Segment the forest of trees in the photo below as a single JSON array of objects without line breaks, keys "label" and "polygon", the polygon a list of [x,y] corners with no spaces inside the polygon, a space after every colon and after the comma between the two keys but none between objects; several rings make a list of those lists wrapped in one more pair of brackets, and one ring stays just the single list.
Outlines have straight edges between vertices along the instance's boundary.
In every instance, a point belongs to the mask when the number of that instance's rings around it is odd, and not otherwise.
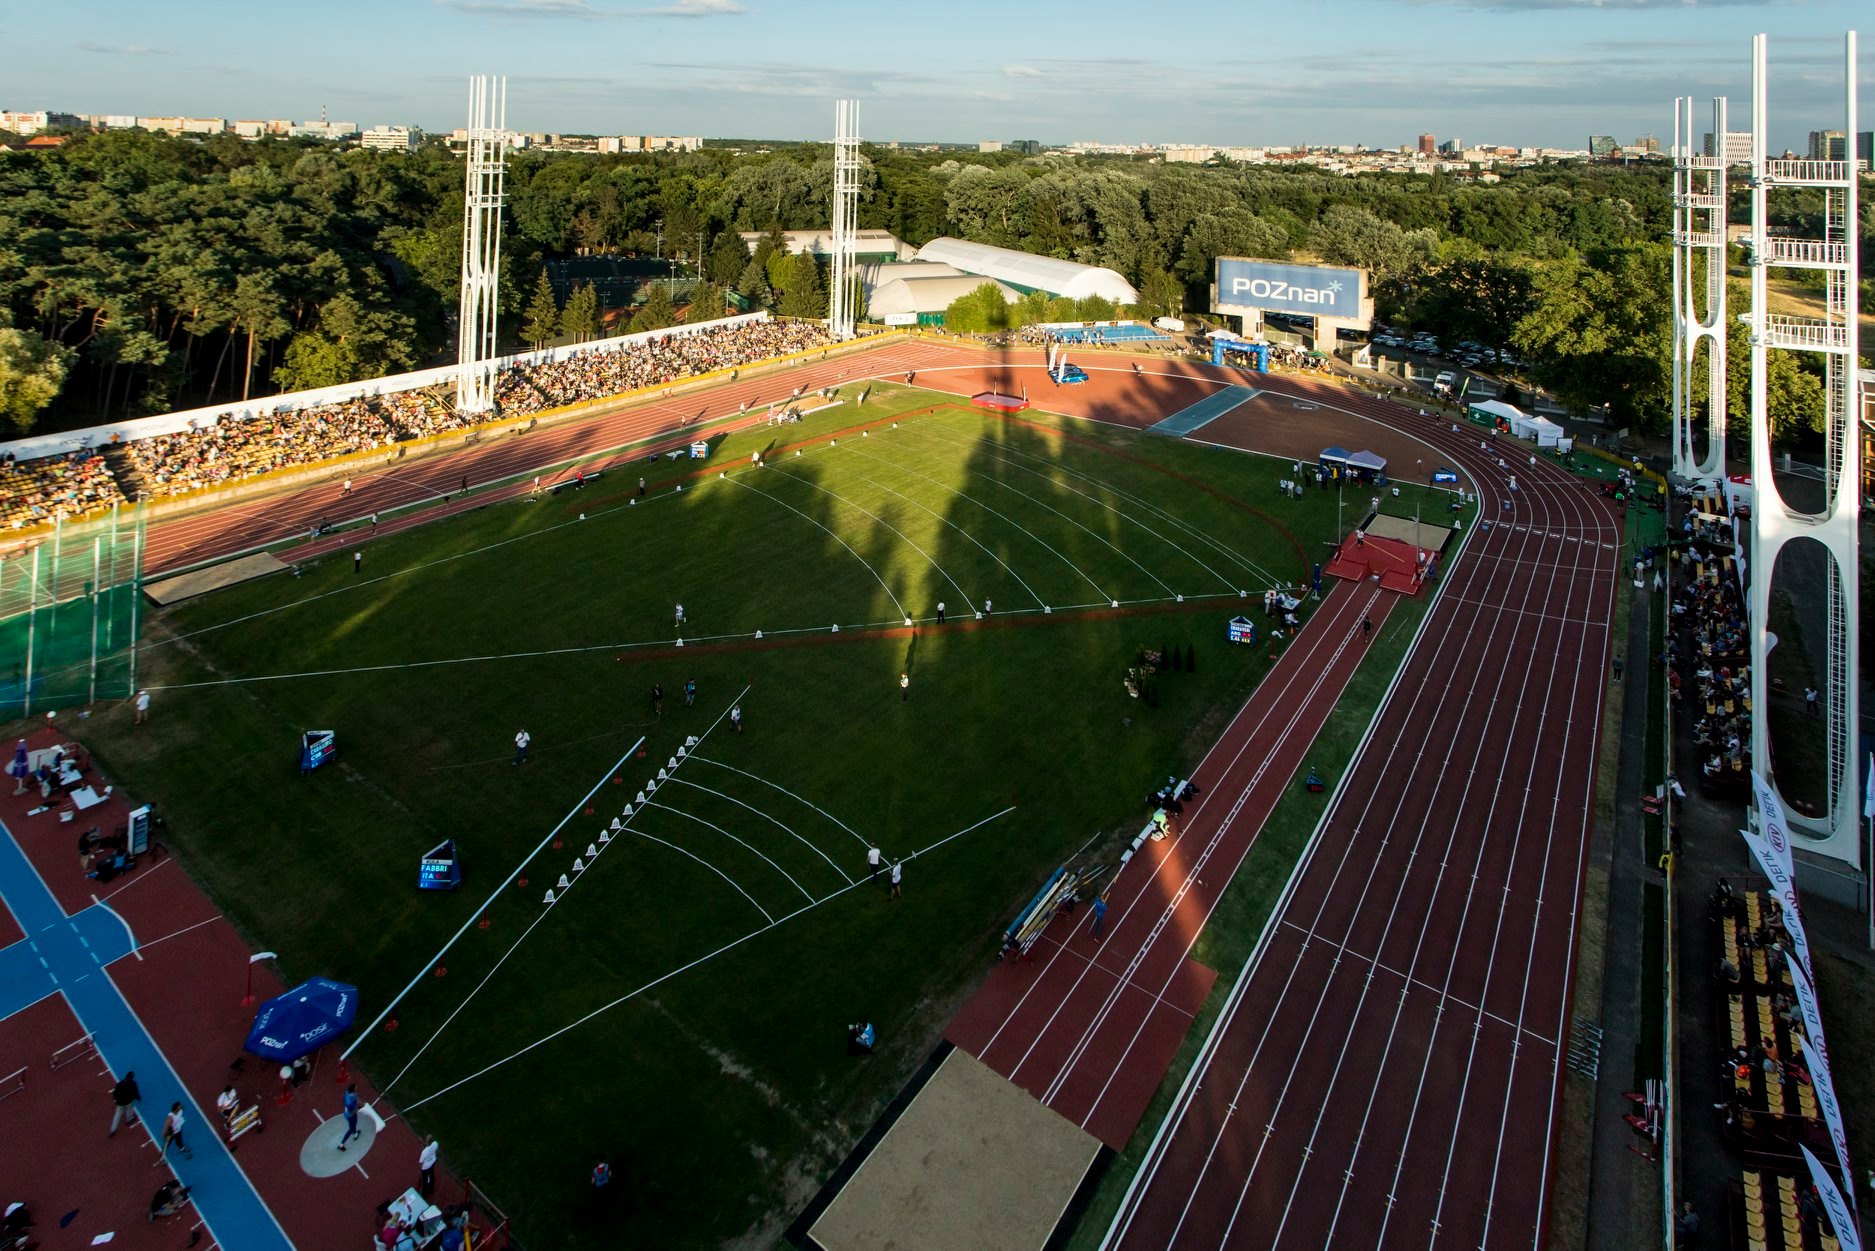
[{"label": "forest of trees", "polygon": [[[460,162],[437,144],[411,154],[336,149],[313,141],[196,140],[117,131],[76,137],[57,151],[0,154],[0,429],[75,425],[393,373],[447,358],[456,299],[462,205]],[[1668,178],[1665,168],[1564,165],[1513,172],[1493,186],[1442,176],[1338,176],[1305,169],[867,149],[859,222],[917,244],[945,234],[1113,267],[1140,288],[1142,316],[1205,308],[1212,262],[1218,255],[1313,258],[1368,268],[1382,319],[1520,350],[1538,381],[1570,405],[1610,404],[1616,424],[1661,429],[1669,403]],[[778,231],[827,226],[833,173],[826,145],[795,145],[749,156],[718,148],[658,156],[515,155],[510,164],[503,264],[505,327],[515,346],[599,333],[603,312],[589,287],[560,304],[542,282],[544,262],[583,253],[663,252],[685,258],[699,273],[690,318],[720,317],[729,293],[789,316],[824,316],[826,279],[812,259],[787,255]],[[1780,419],[1808,423],[1816,377],[1796,359],[1780,362]],[[669,290],[653,283],[618,331],[675,324]],[[752,258],[736,232],[767,232]]]}]

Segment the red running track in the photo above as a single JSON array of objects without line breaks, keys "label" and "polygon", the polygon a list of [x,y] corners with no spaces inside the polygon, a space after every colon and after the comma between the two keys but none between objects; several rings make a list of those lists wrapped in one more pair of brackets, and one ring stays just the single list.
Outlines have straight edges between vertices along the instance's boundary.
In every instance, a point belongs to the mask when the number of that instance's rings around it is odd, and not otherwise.
[{"label": "red running track", "polygon": [[[487,484],[647,439],[719,432],[746,401],[752,414],[729,424],[758,424],[766,404],[785,400],[797,384],[806,392],[869,377],[895,377],[932,359],[950,359],[958,349],[900,339],[863,353],[851,354],[610,411],[557,420],[524,434],[491,435],[457,451],[374,467],[359,466],[351,474],[352,492],[343,493],[344,474],[152,523],[147,533],[145,564],[151,574],[304,536],[317,523],[349,524],[383,513],[378,532],[388,533],[446,515],[434,508],[407,515],[391,511],[454,496],[464,507],[476,507],[503,496],[524,493],[531,485],[523,481],[489,493],[480,489]],[[626,452],[601,463],[582,466],[587,471],[634,463],[643,452]],[[355,531],[336,541],[341,546],[370,537]],[[460,501],[465,481],[477,492]],[[555,482],[573,477],[569,470],[552,476]],[[708,429],[690,428],[700,420]]]},{"label": "red running track", "polygon": [[1367,584],[1337,584],[1192,775],[1201,795],[1188,807],[1176,837],[1146,843],[1113,883],[1104,935],[1093,934],[1091,910],[1056,918],[1040,944],[1045,956],[1001,962],[948,1028],[946,1037],[1118,1151],[1130,1138],[1216,976],[1188,958],[1196,938],[1270,813],[1304,763],[1306,752],[1358,666],[1370,638],[1360,628],[1364,616],[1381,625],[1396,597]]},{"label": "red running track", "polygon": [[1542,1245],[1609,633],[1620,529],[1613,513],[1574,480],[1543,463],[1500,467],[1469,427],[1458,432],[1331,386],[1281,378],[1276,388],[1409,429],[1468,471],[1494,524],[1473,534],[1332,806],[1123,1201],[1105,1245],[1124,1248],[1510,1248]]}]

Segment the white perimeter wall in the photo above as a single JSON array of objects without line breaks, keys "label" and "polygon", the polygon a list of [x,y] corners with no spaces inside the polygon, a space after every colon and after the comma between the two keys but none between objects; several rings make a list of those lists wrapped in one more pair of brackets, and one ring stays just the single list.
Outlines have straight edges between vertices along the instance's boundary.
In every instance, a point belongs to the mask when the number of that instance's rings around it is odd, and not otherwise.
[{"label": "white perimeter wall", "polygon": [[[78,448],[141,439],[214,424],[218,418],[242,419],[406,391],[454,381],[459,366],[452,365],[333,386],[127,420],[123,422],[33,436],[0,444],[0,456],[10,453],[22,461],[71,451]],[[497,359],[497,369],[556,362],[581,354],[624,351],[641,343],[694,332],[769,320],[768,312],[762,311],[708,322],[560,346]]]}]

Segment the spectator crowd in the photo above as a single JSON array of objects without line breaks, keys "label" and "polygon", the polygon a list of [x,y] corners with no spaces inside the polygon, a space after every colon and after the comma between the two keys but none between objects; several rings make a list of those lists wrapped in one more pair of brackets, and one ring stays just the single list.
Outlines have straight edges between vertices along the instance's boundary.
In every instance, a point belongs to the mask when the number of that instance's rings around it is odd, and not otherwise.
[{"label": "spectator crowd", "polygon": [[63,519],[73,519],[125,499],[102,456],[87,449],[19,462],[9,453],[0,463],[0,528],[15,530],[29,528]]},{"label": "spectator crowd", "polygon": [[1750,640],[1746,631],[1744,602],[1730,551],[1732,537],[1722,501],[1709,498],[1690,510],[1674,543],[1680,568],[1671,605],[1673,629],[1666,650],[1669,696],[1682,707],[1689,703],[1703,789],[1712,792],[1731,792],[1748,785],[1750,752]]},{"label": "spectator crowd", "polygon": [[[101,454],[92,449],[16,462],[10,455],[0,462],[0,528],[18,530],[80,516],[132,497],[172,497],[469,427],[473,420],[455,411],[449,386],[434,386],[248,417],[227,413],[177,432],[127,441],[123,446],[126,480],[120,484]],[[826,326],[813,322],[759,321],[669,334],[615,350],[584,350],[548,363],[515,366],[501,371],[495,388],[500,416],[533,414],[828,345]]]}]

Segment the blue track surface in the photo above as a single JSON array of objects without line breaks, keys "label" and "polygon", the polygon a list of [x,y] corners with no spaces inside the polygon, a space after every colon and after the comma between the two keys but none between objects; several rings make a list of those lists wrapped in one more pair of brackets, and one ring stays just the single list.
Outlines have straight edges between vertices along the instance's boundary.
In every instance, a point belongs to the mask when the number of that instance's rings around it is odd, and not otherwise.
[{"label": "blue track surface", "polygon": [[1166,418],[1149,428],[1148,432],[1178,437],[1187,436],[1219,417],[1241,406],[1261,393],[1258,389],[1240,386],[1229,386]]},{"label": "blue track surface", "polygon": [[61,992],[114,1076],[134,1069],[141,1092],[141,1124],[154,1137],[170,1104],[182,1101],[188,1120],[184,1137],[194,1151],[193,1158],[170,1157],[176,1176],[191,1189],[191,1199],[210,1232],[222,1248],[262,1251],[293,1251],[290,1241],[213,1128],[216,1122],[196,1103],[103,967],[133,951],[136,943],[123,919],[106,906],[98,903],[69,918],[7,828],[0,823],[0,895],[27,937],[0,952],[0,1017],[11,1015],[55,991]]}]

